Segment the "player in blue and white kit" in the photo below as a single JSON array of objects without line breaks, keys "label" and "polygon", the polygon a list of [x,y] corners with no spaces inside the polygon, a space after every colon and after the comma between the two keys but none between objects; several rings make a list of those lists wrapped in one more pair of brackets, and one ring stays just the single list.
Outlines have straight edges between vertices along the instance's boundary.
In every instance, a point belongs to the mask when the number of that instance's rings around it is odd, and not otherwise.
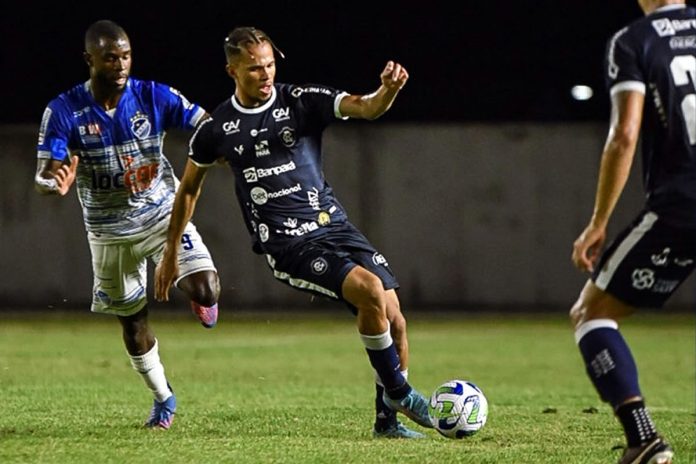
[{"label": "player in blue and white kit", "polygon": [[381,87],[370,95],[350,95],[322,85],[288,85],[274,82],[276,67],[273,42],[266,34],[255,28],[243,27],[233,30],[225,41],[228,74],[235,80],[236,92],[218,107],[209,119],[198,128],[191,141],[190,157],[177,195],[164,256],[156,272],[156,296],[165,300],[173,278],[177,275],[176,245],[192,213],[207,170],[221,158],[228,163],[235,177],[236,193],[246,225],[252,237],[254,251],[265,256],[275,278],[295,288],[346,302],[356,314],[359,332],[377,376],[376,419],[373,436],[395,438],[419,438],[425,435],[407,428],[396,419],[396,409],[424,427],[431,427],[427,414],[427,400],[407,383],[408,348],[405,319],[401,312],[396,291],[398,284],[386,260],[348,220],[344,209],[323,177],[321,139],[323,130],[334,120],[348,118],[375,119],[387,111],[409,77],[402,65],[389,61],[381,75]]},{"label": "player in blue and white kit", "polygon": [[[38,144],[38,164],[35,185],[39,193],[65,195],[76,181],[91,251],[94,276],[92,311],[116,315],[122,325],[123,339],[133,367],[140,373],[154,396],[154,405],[146,424],[150,427],[169,428],[176,408],[176,399],[167,381],[158,353],[158,343],[149,325],[146,296],[147,260],[160,261],[178,181],[162,150],[166,130],[170,128],[194,129],[207,114],[201,107],[191,103],[175,89],[159,83],[142,81],[129,77],[131,65],[131,49],[128,37],[122,27],[103,19],[91,25],[86,32],[84,57],[90,69],[90,79],[62,94],[48,104],[41,123]],[[218,276],[210,255],[193,224],[187,223],[179,245],[181,271],[176,284],[191,298],[192,308],[205,327],[213,327],[217,320]]]},{"label": "player in blue and white kit", "polygon": [[[638,0],[646,16],[617,32],[608,43],[606,59],[607,80],[612,102],[611,126],[602,157],[593,215],[588,225],[575,242],[572,258],[577,268],[593,273],[571,311],[577,343],[584,359],[589,376],[603,400],[611,405],[625,432],[627,447],[619,463],[670,463],[673,455],[671,448],[658,433],[646,407],[639,386],[637,368],[630,350],[619,331],[617,321],[641,307],[660,307],[693,270],[696,259],[696,9],[686,6],[684,0]],[[630,226],[623,230],[609,247],[602,252],[608,221],[627,180],[641,129],[643,149],[642,165],[644,186],[647,194],[644,209]]]}]

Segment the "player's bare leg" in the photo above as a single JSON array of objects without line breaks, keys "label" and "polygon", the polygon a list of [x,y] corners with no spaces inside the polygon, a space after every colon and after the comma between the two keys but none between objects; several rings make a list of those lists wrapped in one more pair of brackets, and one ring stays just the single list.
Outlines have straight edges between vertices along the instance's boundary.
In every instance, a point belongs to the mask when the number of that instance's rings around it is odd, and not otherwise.
[{"label": "player's bare leg", "polygon": [[176,408],[176,399],[164,373],[164,368],[160,360],[158,350],[158,343],[148,323],[148,310],[146,306],[140,311],[132,316],[118,317],[123,329],[123,339],[133,367],[139,373],[154,396],[154,404],[145,425],[149,427],[167,429],[171,426]]}]

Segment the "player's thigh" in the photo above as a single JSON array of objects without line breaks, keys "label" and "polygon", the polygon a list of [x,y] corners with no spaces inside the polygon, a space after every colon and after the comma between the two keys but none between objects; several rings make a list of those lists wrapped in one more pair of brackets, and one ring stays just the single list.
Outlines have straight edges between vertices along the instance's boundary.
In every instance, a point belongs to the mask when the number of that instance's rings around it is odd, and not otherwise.
[{"label": "player's thigh", "polygon": [[92,311],[127,316],[134,314],[142,309],[146,302],[146,274],[147,270],[145,259],[134,254],[133,244],[129,242],[115,243],[103,243],[90,240],[90,245],[94,278]]},{"label": "player's thigh", "polygon": [[670,225],[651,212],[645,212],[640,214],[632,224],[621,232],[602,255],[593,275],[592,280],[597,288],[611,295],[627,305],[638,308],[645,307],[660,308],[693,271],[696,260],[696,230],[676,227]]},{"label": "player's thigh", "polygon": [[[175,282],[178,287],[180,280],[192,275],[204,271],[217,272],[210,253],[202,238],[194,224],[190,222],[186,225],[184,232],[178,245],[178,258],[179,274]],[[151,234],[142,246],[142,253],[152,258],[153,262],[157,263],[161,260],[167,235],[167,228],[159,227]]]},{"label": "player's thigh", "polygon": [[311,246],[297,247],[281,254],[272,255],[266,255],[267,262],[276,279],[298,290],[304,291],[338,300],[343,300],[343,290],[342,286],[347,276],[357,265],[346,254],[336,253],[333,249],[324,247],[319,244],[312,244]]}]

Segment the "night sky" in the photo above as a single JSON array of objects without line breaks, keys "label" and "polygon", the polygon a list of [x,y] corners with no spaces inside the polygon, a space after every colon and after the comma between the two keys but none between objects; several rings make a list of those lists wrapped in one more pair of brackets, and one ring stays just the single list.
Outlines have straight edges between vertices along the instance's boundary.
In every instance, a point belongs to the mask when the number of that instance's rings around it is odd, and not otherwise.
[{"label": "night sky", "polygon": [[[239,25],[262,28],[286,55],[286,60],[278,59],[277,82],[326,84],[354,93],[369,93],[378,87],[381,68],[388,59],[400,61],[412,76],[385,120],[417,122],[607,120],[608,102],[603,80],[603,54],[607,39],[617,30],[643,14],[635,0],[542,0],[460,1],[453,7],[439,1],[374,1],[246,1],[181,3],[171,2],[161,9],[156,2],[115,2],[106,7],[94,2],[61,2],[43,7],[34,2],[13,2],[13,15],[4,10],[0,20],[2,35],[1,47],[2,123],[38,123],[47,101],[89,76],[82,58],[84,30],[96,19],[111,19],[122,25],[129,34],[133,51],[133,76],[167,83],[210,110],[233,92],[233,82],[224,72],[223,40],[229,30]],[[583,102],[571,99],[570,88],[577,83],[592,86],[595,97]]]}]

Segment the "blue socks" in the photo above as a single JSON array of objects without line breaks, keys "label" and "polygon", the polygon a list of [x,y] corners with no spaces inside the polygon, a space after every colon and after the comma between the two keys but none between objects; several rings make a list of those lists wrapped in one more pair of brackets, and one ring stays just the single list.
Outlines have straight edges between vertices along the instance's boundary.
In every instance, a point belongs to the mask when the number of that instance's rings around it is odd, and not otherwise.
[{"label": "blue socks", "polygon": [[[617,417],[623,426],[629,448],[651,441],[657,434],[654,424],[644,404],[639,386],[637,368],[629,348],[619,331],[617,323],[610,319],[596,319],[585,322],[576,329],[575,338],[585,362],[587,373],[597,390],[602,400],[611,404]],[[627,399],[640,396],[640,400],[625,403]]]},{"label": "blue socks", "polygon": [[588,375],[596,388],[602,400],[611,404],[614,409],[630,397],[641,396],[638,380],[637,368],[629,348],[618,330],[618,326],[616,322],[610,319],[595,319],[582,324],[575,332],[575,338],[584,359]]},{"label": "blue socks", "polygon": [[390,334],[389,329],[385,332],[377,335],[368,335],[360,334],[361,339],[366,349],[371,364],[381,379],[385,389],[390,398],[399,399],[403,398],[410,392],[411,388],[400,371],[400,362],[397,351]]}]

